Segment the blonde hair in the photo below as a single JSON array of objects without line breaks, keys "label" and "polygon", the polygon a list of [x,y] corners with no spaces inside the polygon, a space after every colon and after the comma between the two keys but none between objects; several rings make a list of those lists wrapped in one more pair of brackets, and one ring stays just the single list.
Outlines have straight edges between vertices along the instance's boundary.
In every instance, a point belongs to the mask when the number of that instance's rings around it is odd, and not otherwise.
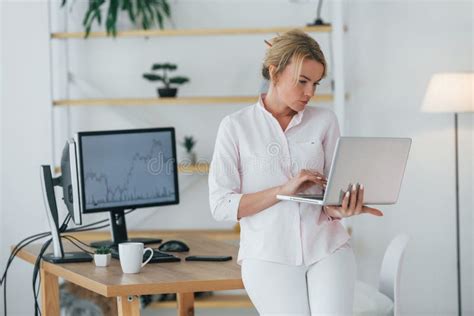
[{"label": "blonde hair", "polygon": [[[262,69],[262,74],[265,79],[269,80],[277,78],[291,62],[295,62],[294,80],[296,84],[300,75],[303,62],[306,58],[314,60],[322,64],[324,68],[323,77],[326,77],[326,61],[318,43],[314,39],[304,32],[298,29],[294,29],[272,39],[264,59]],[[269,65],[272,65],[276,67],[274,73],[270,75]]]}]

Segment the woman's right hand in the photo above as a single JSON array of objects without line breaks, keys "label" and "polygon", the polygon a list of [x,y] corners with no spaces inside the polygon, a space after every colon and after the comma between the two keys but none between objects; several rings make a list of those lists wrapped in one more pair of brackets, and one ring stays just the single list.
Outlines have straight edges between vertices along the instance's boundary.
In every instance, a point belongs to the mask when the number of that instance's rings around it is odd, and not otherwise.
[{"label": "woman's right hand", "polygon": [[293,195],[300,192],[304,191],[310,187],[314,185],[318,185],[323,188],[325,188],[327,184],[327,178],[323,175],[318,172],[306,169],[302,169],[296,176],[280,187],[279,194],[284,195]]}]

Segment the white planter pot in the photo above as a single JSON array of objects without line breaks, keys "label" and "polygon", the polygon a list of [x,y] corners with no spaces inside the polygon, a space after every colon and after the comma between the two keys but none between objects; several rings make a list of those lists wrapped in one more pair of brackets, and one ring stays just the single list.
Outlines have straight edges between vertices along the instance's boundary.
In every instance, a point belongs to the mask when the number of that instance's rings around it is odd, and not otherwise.
[{"label": "white planter pot", "polygon": [[111,254],[94,254],[94,261],[96,266],[101,267],[105,267],[109,265],[111,261]]},{"label": "white planter pot", "polygon": [[181,162],[187,165],[189,164],[193,165],[196,164],[197,158],[196,154],[193,150],[192,152],[184,152],[182,157],[182,161]]}]

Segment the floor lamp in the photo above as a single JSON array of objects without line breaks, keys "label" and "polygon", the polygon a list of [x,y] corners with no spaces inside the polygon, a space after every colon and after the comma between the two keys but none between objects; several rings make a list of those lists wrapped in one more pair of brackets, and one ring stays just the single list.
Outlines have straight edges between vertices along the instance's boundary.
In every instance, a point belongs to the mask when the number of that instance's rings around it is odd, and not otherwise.
[{"label": "floor lamp", "polygon": [[465,72],[463,73],[441,73],[433,75],[429,83],[423,102],[422,111],[427,112],[445,112],[454,113],[455,160],[455,174],[456,214],[457,275],[458,303],[458,315],[462,315],[461,275],[460,256],[460,229],[459,206],[459,196],[458,141],[458,113],[467,112],[474,112],[474,103],[473,99],[474,95],[474,72]]}]

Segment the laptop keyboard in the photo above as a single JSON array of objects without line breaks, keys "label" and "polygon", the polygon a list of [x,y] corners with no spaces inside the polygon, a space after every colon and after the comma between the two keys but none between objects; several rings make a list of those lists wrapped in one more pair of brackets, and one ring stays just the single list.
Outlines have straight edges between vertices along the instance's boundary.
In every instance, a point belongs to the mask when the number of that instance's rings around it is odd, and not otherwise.
[{"label": "laptop keyboard", "polygon": [[304,198],[318,200],[323,200],[324,196],[323,195],[307,194],[298,194],[297,196],[301,198]]},{"label": "laptop keyboard", "polygon": [[[155,263],[174,262],[178,262],[182,260],[180,258],[173,255],[162,252],[155,249],[153,249],[153,254],[152,259],[148,262],[151,263]],[[119,259],[119,254],[118,249],[114,248],[111,248],[111,252],[112,258]],[[143,261],[145,261],[149,256],[149,252],[146,252],[143,257]]]}]

